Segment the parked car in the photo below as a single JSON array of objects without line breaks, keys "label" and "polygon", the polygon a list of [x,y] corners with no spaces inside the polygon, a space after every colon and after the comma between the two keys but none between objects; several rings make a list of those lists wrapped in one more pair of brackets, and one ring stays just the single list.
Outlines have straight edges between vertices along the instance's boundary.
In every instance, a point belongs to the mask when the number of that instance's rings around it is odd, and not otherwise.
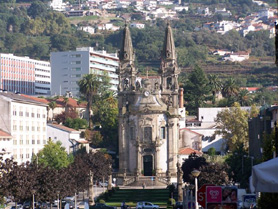
[{"label": "parked car", "polygon": [[90,207],[90,209],[116,209],[116,207],[105,205],[107,204],[101,203],[96,203],[96,204]]},{"label": "parked car", "polygon": [[77,206],[79,209],[84,209],[85,207],[85,201],[82,201],[78,203]]},{"label": "parked car", "polygon": [[[17,209],[23,209],[23,205],[19,204],[17,204]],[[14,205],[10,208],[12,209],[16,209],[16,206]]]},{"label": "parked car", "polygon": [[23,209],[28,209],[32,207],[32,202],[28,201],[27,201],[23,203]]},{"label": "parked car", "polygon": [[107,187],[108,186],[108,182],[99,182],[99,186],[102,187]]},{"label": "parked car", "polygon": [[150,202],[146,202],[142,201],[144,202],[137,202],[136,209],[157,209],[160,207],[158,205],[154,205],[154,204]]}]

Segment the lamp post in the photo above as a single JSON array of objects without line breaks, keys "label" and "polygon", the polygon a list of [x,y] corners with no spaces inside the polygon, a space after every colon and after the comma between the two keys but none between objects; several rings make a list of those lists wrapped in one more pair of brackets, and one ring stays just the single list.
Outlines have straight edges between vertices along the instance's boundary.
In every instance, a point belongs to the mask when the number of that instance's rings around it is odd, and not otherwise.
[{"label": "lamp post", "polygon": [[59,202],[59,197],[60,191],[57,191],[58,200],[57,203],[57,209],[59,209],[60,204],[59,206],[59,204],[60,200]]},{"label": "lamp post", "polygon": [[195,209],[198,209],[197,192],[198,188],[198,180],[197,179],[201,172],[198,170],[195,169],[190,173],[194,176],[195,180]]},{"label": "lamp post", "polygon": [[[276,120],[274,124],[275,126],[275,157],[278,157],[278,131],[277,122]],[[276,61],[278,61],[277,59]],[[277,25],[276,26],[277,28]]]},{"label": "lamp post", "polygon": [[32,196],[32,208],[35,209],[35,196],[36,190],[34,189],[31,190]]},{"label": "lamp post", "polygon": [[242,157],[242,174],[244,174],[244,158],[248,156],[244,155]]}]

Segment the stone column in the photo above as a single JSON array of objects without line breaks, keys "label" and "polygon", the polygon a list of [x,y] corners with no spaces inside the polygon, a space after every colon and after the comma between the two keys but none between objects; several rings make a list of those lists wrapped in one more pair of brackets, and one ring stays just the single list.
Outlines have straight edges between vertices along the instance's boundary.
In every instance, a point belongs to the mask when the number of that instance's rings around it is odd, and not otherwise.
[{"label": "stone column", "polygon": [[[108,190],[112,190],[112,174],[110,174],[108,178]],[[110,166],[110,167],[112,171],[111,164]]]},{"label": "stone column", "polygon": [[168,124],[168,138],[169,136],[168,143],[168,160],[167,158],[168,164],[168,172],[175,176],[176,176],[177,169],[176,168],[177,159],[178,149],[178,136],[179,132],[178,127],[178,118],[170,118]]},{"label": "stone column", "polygon": [[119,120],[119,152],[119,172],[123,173],[127,168],[127,163],[126,148],[127,144],[126,143],[126,136],[125,132],[124,121],[122,117],[120,117]]},{"label": "stone column", "polygon": [[181,168],[181,166],[179,162],[177,164],[177,180],[178,196],[178,201],[181,202],[183,201],[183,192],[182,188],[183,180],[182,181],[183,172]]},{"label": "stone column", "polygon": [[138,143],[137,144],[137,160],[136,158],[137,162],[137,172],[140,176],[141,174],[141,169],[142,171],[141,165],[142,161],[141,157],[142,159],[141,150],[141,149]]},{"label": "stone column", "polygon": [[160,142],[160,138],[158,137],[156,137],[155,152],[156,159],[155,164],[155,168],[156,176],[158,176],[158,173],[161,172],[160,161],[160,146],[161,146]]},{"label": "stone column", "polygon": [[90,171],[90,175],[89,190],[89,204],[90,206],[94,205],[94,197],[93,182],[93,177],[94,175],[92,171]]}]

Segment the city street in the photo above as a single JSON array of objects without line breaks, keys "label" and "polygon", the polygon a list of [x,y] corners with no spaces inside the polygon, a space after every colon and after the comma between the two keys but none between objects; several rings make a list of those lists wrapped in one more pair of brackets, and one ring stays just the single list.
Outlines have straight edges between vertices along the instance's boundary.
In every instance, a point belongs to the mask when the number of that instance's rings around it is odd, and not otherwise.
[{"label": "city street", "polygon": [[[83,201],[84,203],[84,201],[88,202],[88,191],[83,192],[79,192],[79,194],[77,194],[77,208],[80,204],[81,205],[83,206],[82,209],[84,206]],[[104,187],[99,187],[95,186],[93,187],[94,189],[94,193],[95,199],[102,193],[106,191],[106,188]],[[6,209],[11,209],[13,205],[14,207],[15,205],[15,203],[13,202],[9,202],[5,208]],[[74,195],[73,197],[69,198],[73,200],[72,204],[70,205],[73,206],[74,206]],[[52,208],[55,209],[57,208],[57,205],[52,205]],[[23,209],[21,205],[21,208],[18,204],[18,209]],[[50,207],[51,206],[46,207],[49,209]]]}]

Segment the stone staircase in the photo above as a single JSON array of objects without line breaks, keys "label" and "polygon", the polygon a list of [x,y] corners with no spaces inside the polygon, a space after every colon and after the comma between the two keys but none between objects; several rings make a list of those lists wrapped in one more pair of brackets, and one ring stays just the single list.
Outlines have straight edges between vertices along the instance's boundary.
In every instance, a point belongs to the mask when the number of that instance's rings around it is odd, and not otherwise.
[{"label": "stone staircase", "polygon": [[161,187],[165,186],[166,189],[167,185],[167,181],[165,179],[154,176],[139,176],[139,177],[132,179],[135,180],[130,182],[130,184],[127,180],[127,184],[124,186],[134,186],[138,187],[139,186],[143,187],[143,184],[145,184],[146,188],[149,187]]}]

